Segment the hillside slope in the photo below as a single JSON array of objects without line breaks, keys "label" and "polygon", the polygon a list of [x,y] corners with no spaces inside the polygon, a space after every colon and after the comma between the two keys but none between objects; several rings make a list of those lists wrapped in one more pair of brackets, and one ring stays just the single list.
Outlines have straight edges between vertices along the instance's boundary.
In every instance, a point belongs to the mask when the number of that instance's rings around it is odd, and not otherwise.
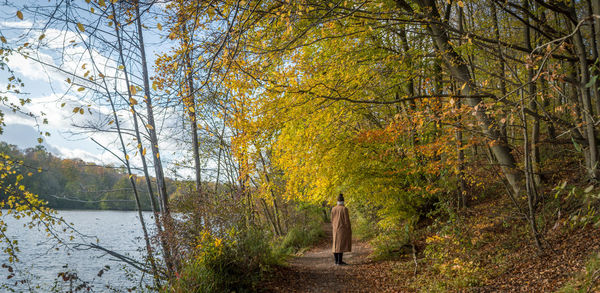
[{"label": "hillside slope", "polygon": [[[279,267],[265,284],[264,292],[405,292],[431,291],[435,292],[458,291],[491,292],[555,292],[569,283],[574,285],[564,291],[580,289],[584,292],[599,290],[594,272],[586,272],[586,262],[600,251],[600,230],[590,225],[582,227],[572,227],[563,219],[554,220],[554,225],[548,228],[544,238],[544,250],[540,253],[533,244],[527,230],[517,228],[520,221],[515,216],[511,205],[502,198],[483,202],[469,208],[460,220],[451,224],[439,225],[436,231],[428,230],[419,231],[421,237],[417,242],[418,271],[415,276],[413,256],[398,253],[385,260],[374,260],[370,254],[373,250],[368,241],[354,240],[353,253],[347,253],[344,260],[350,264],[342,267],[334,265],[330,249],[331,228],[325,223],[326,239],[302,255],[291,260],[288,267]],[[585,284],[585,276],[593,276]]]}]

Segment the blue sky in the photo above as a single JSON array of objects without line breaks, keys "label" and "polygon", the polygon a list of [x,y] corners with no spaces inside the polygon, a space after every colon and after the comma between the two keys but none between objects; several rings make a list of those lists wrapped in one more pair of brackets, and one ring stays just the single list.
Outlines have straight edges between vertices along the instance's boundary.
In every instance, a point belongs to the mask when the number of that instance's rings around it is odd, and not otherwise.
[{"label": "blue sky", "polygon": [[[37,120],[18,113],[12,113],[4,107],[0,108],[5,114],[5,123],[4,134],[0,136],[0,140],[25,148],[38,145],[39,132],[50,132],[51,136],[45,138],[43,145],[55,155],[66,158],[78,158],[99,164],[120,164],[117,158],[98,146],[91,140],[90,136],[118,153],[117,136],[113,134],[96,134],[82,133],[81,128],[75,126],[109,121],[110,113],[109,107],[93,104],[90,91],[79,92],[65,81],[69,76],[41,65],[32,58],[27,59],[20,56],[11,56],[8,65],[22,78],[25,85],[23,90],[26,94],[19,96],[9,95],[9,99],[29,98],[33,101],[22,108],[26,112],[30,112],[38,116]],[[77,39],[79,33],[75,24],[66,27],[47,27],[42,30],[45,20],[22,8],[24,20],[20,20],[16,14],[17,8],[3,5],[0,14],[0,32],[8,41],[10,45],[20,45],[26,42],[36,43],[38,35],[45,34],[42,50],[32,50],[34,58],[80,72],[81,64],[89,53],[83,47],[64,46],[65,40]],[[168,50],[169,46],[158,35],[158,29],[148,29],[144,34],[148,44],[147,53],[149,64],[153,64],[155,53]],[[167,162],[174,157],[181,157],[181,147],[164,135],[160,143],[162,160]],[[114,76],[118,76],[117,66],[111,56],[103,56],[104,52],[92,50],[92,55],[107,67],[103,70],[115,72]],[[90,104],[91,114],[81,115],[73,113],[73,108],[82,106],[86,108]],[[0,72],[0,88],[6,88],[7,72]],[[124,117],[130,114],[126,110],[118,112],[120,116]],[[41,124],[43,116],[50,122],[46,125]],[[135,144],[131,144],[131,157],[133,157]],[[62,51],[67,53],[66,57],[58,54]],[[178,174],[188,176],[180,170]],[[81,1],[80,5],[85,6],[85,2]],[[149,24],[148,28],[157,26]],[[166,117],[169,113],[162,113]]]}]

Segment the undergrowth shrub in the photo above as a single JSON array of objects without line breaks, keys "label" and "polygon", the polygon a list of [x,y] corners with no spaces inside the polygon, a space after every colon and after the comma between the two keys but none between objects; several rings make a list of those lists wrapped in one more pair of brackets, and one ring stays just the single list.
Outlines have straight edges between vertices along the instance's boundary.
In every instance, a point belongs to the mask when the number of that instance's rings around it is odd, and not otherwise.
[{"label": "undergrowth shrub", "polygon": [[435,274],[438,278],[431,284],[434,288],[447,290],[465,288],[477,285],[481,281],[482,273],[476,262],[470,259],[467,252],[465,244],[456,237],[447,234],[445,235],[434,235],[426,239],[427,245],[423,253],[428,260],[431,261],[431,267]]},{"label": "undergrowth shrub", "polygon": [[379,229],[376,224],[378,220],[369,219],[360,214],[353,217],[353,235],[361,239],[372,239],[378,235]]},{"label": "undergrowth shrub", "polygon": [[[440,206],[438,213],[446,213],[446,220],[438,219],[428,226],[428,230],[436,232],[425,238],[425,247],[422,252],[423,258],[420,262],[424,262],[428,272],[420,274],[418,283],[422,284],[424,290],[430,292],[436,292],[459,291],[470,287],[479,285],[484,279],[486,273],[480,266],[476,257],[472,252],[473,248],[472,237],[465,231],[465,227],[457,221],[456,214],[452,213],[451,210]],[[433,274],[437,278],[428,278]]]},{"label": "undergrowth shrub", "polygon": [[404,224],[390,225],[386,225],[382,223],[383,221],[379,222],[379,232],[371,241],[373,248],[372,258],[376,260],[397,259],[403,255],[407,255],[412,253],[413,246],[412,239],[417,238],[415,229],[416,217],[402,222],[397,221]]},{"label": "undergrowth shrub", "polygon": [[[169,239],[173,239],[172,244],[177,253],[174,257],[179,265],[178,275],[169,280],[162,292],[253,292],[257,290],[260,282],[264,280],[267,272],[277,265],[282,265],[287,256],[312,245],[320,240],[324,235],[322,225],[327,213],[325,206],[311,203],[291,201],[280,201],[278,207],[278,221],[273,221],[274,213],[270,214],[249,210],[246,202],[234,191],[230,194],[215,194],[209,193],[199,198],[190,186],[181,186],[181,195],[172,200],[173,207],[178,213]],[[254,206],[268,209],[267,202],[257,198]],[[230,195],[232,200],[222,200]]]},{"label": "undergrowth shrub", "polygon": [[226,233],[225,237],[219,237],[210,232],[205,230],[197,240],[197,244],[189,258],[183,265],[179,275],[171,282],[170,287],[165,292],[254,292],[264,273],[268,271],[270,267],[279,261],[278,257],[270,247],[268,235],[259,229],[251,228],[242,230],[232,229]]},{"label": "undergrowth shrub", "polygon": [[326,220],[324,214],[327,215],[324,208],[322,207],[305,203],[299,203],[296,207],[293,216],[297,220],[289,225],[287,233],[279,239],[275,239],[275,246],[278,254],[284,255],[298,252],[315,244],[325,236],[322,227],[324,220]]},{"label": "undergrowth shrub", "polygon": [[375,206],[365,201],[357,200],[353,206],[354,208],[351,215],[352,216],[353,224],[352,228],[353,230],[353,236],[366,240],[368,239],[372,239],[378,235],[381,231],[381,230],[377,223],[382,219],[377,215],[378,207]]},{"label": "undergrowth shrub", "polygon": [[585,188],[581,188],[576,186],[568,186],[566,181],[554,188],[554,197],[548,206],[565,214],[560,216],[566,216],[568,228],[572,229],[581,228],[591,224],[595,227],[600,226],[600,193],[591,185]]},{"label": "undergrowth shrub", "polygon": [[411,253],[409,239],[402,234],[395,231],[390,231],[390,233],[383,233],[378,235],[371,240],[371,244],[373,248],[373,251],[371,257],[375,260],[384,260],[395,259],[404,254]]},{"label": "undergrowth shrub", "polygon": [[309,227],[293,227],[282,239],[279,245],[279,249],[281,253],[285,253],[287,254],[296,252],[304,248],[310,247],[319,241],[324,235],[323,231],[320,225],[313,225]]}]

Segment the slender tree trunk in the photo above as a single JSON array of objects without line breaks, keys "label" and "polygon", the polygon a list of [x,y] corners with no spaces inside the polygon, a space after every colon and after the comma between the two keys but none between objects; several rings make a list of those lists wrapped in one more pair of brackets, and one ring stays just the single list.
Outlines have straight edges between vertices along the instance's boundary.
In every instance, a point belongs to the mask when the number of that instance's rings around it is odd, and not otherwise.
[{"label": "slender tree trunk", "polygon": [[[120,25],[116,20],[115,16],[115,30],[117,37],[119,50],[119,54],[120,60],[124,68],[125,79],[129,97],[131,102],[132,100],[131,85],[129,81],[129,76],[123,54],[123,47],[122,47],[119,29]],[[163,252],[166,265],[170,275],[172,275],[173,264],[170,249],[170,247],[167,242],[164,238],[164,235],[161,235],[161,244],[163,247]],[[135,109],[134,105],[131,105],[131,109],[133,113],[134,119],[134,125],[137,136],[138,142],[138,148],[140,152],[143,152],[141,137],[139,133],[139,127],[137,121]],[[137,17],[138,23],[138,30],[140,30],[139,8],[136,4]],[[113,3],[111,3],[112,10],[114,15],[116,15],[116,11]],[[140,35],[140,45],[143,49],[143,40]],[[151,124],[149,121],[149,128],[154,128],[153,120]],[[145,93],[148,100],[149,98],[149,93]],[[151,139],[151,143],[153,144],[152,148],[156,147]],[[157,228],[161,227],[160,223],[158,222]],[[148,181],[149,179],[149,175],[146,175]],[[145,60],[142,60],[144,65],[145,65]],[[152,193],[152,188],[148,190]],[[145,73],[147,79],[147,70]],[[157,167],[155,163],[155,171]],[[163,213],[163,215],[163,221],[165,218]],[[159,179],[157,176],[157,182]],[[150,183],[149,187],[152,185]],[[144,154],[140,154],[143,156]]]},{"label": "slender tree trunk", "polygon": [[[593,64],[592,62],[590,70],[592,75],[596,75],[600,74],[598,70],[598,66],[600,66],[598,63],[598,41],[600,41],[596,37],[596,24],[599,20],[593,17],[593,6],[591,0],[587,0],[586,3],[587,8],[588,16],[592,21],[592,25],[590,27],[591,32],[590,37],[591,38],[590,42]],[[600,94],[598,90],[598,82],[596,79],[591,85],[590,89],[594,98],[594,102],[596,113],[600,115]],[[598,2],[597,0],[592,2]]]},{"label": "slender tree trunk", "polygon": [[218,138],[219,140],[219,146],[217,162],[217,171],[215,187],[215,194],[217,194],[218,190],[219,183],[221,170],[221,159],[223,151],[225,147],[224,138],[223,139],[225,128],[225,124],[224,122],[219,136]]},{"label": "slender tree trunk", "polygon": [[274,219],[269,210],[268,205],[264,199],[262,197],[260,200],[261,204],[262,203],[264,211],[265,211],[265,215],[268,221],[271,225],[273,229],[274,234],[279,236],[282,235],[281,231],[279,230]]},{"label": "slender tree trunk", "polygon": [[[494,35],[496,43],[496,50],[499,60],[500,64],[500,92],[502,97],[505,97],[507,94],[506,79],[507,79],[506,72],[506,63],[500,42],[500,28],[497,13],[496,5],[492,0],[490,4],[492,15],[492,19],[494,27]],[[508,118],[509,112],[507,112],[503,109],[502,111],[504,119],[503,121],[500,121],[500,132],[503,138],[504,143],[508,144],[508,136],[507,132]]]},{"label": "slender tree trunk", "polygon": [[[458,208],[466,208],[466,183],[464,177],[464,162],[463,139],[461,120],[461,116],[457,116],[457,124],[455,137],[456,141],[457,157],[457,168],[458,190],[457,204]],[[462,35],[464,28],[464,12],[462,7],[459,7],[459,21],[458,23],[459,27],[459,31]],[[458,98],[455,103],[455,107],[459,113],[462,106],[462,102],[460,98]],[[459,40],[459,44],[462,44],[462,40]]]},{"label": "slender tree trunk", "polygon": [[531,163],[531,157],[529,147],[529,143],[527,122],[527,118],[525,112],[524,94],[522,92],[521,101],[521,117],[523,124],[523,146],[525,179],[526,183],[526,189],[528,204],[528,219],[532,232],[532,236],[539,252],[543,250],[541,245],[540,238],[537,227],[535,212],[534,201],[536,197],[535,192]]},{"label": "slender tree trunk", "polygon": [[[465,169],[464,164],[465,157],[463,147],[463,136],[461,128],[462,127],[460,117],[457,117],[456,139],[457,159],[457,168],[458,190],[458,198],[459,208],[466,208],[467,204],[466,198],[467,194],[466,182],[464,178]],[[456,106],[457,111],[460,111],[462,103],[460,99],[456,99],[455,108]]]},{"label": "slender tree trunk", "polygon": [[[540,184],[539,171],[540,158],[539,149],[539,135],[540,123],[539,118],[535,117],[534,118],[531,137],[531,156],[532,162],[531,166],[534,173],[534,184]],[[527,71],[528,81],[529,107],[531,111],[537,114],[537,91],[536,82],[533,81],[534,77],[533,60],[530,61],[532,62]],[[523,13],[524,25],[524,30],[523,39],[525,48],[530,52],[533,50],[531,44],[531,28],[529,24],[529,14],[525,12]],[[529,11],[529,0],[523,0],[523,6],[525,10]],[[533,202],[537,202],[536,198]]]},{"label": "slender tree trunk", "polygon": [[[411,64],[412,56],[411,58],[410,50],[407,37],[405,28],[400,29],[400,35],[402,47],[407,57],[406,59],[408,63],[408,68],[412,68]],[[405,86],[406,93],[410,96],[414,96],[415,94],[414,80],[411,78],[409,78]],[[417,157],[415,149],[417,142],[417,137],[414,125],[410,132],[411,145],[416,157]],[[416,106],[414,100],[409,100],[407,103],[411,113],[415,110]]]},{"label": "slender tree trunk", "polygon": [[[142,209],[135,181],[134,174],[132,173],[129,158],[122,134],[120,123],[118,118],[116,109],[111,95],[107,95],[111,106],[113,117],[117,131],[123,154],[129,180],[133,190],[136,203],[136,206],[145,241],[148,258],[152,268],[155,285],[158,288],[160,288],[160,280],[157,268],[155,259],[152,252],[152,248],[149,236],[147,230],[144,218],[143,219]],[[157,220],[157,228],[160,232],[160,225]]]},{"label": "slender tree trunk", "polygon": [[[146,246],[148,257],[152,270],[155,285],[158,289],[160,286],[160,278],[153,252],[150,240],[142,213],[142,209],[140,203],[139,196],[133,173],[132,174],[129,158],[122,134],[120,123],[117,115],[117,111],[111,94],[106,79],[102,78],[102,83],[106,91],[106,95],[110,104],[114,121],[118,136],[129,180],[133,190],[137,208]],[[100,71],[92,55],[90,59],[94,68],[99,72]],[[161,230],[160,222],[155,218],[158,232],[162,231]],[[117,27],[115,26],[117,39],[120,43],[120,35]],[[153,203],[151,189],[149,189],[150,193],[150,202]],[[86,46],[91,56],[91,49]],[[152,205],[153,211],[154,209],[154,205]],[[113,14],[114,12],[114,6],[113,8]]]},{"label": "slender tree trunk", "polygon": [[[549,84],[547,78],[541,78],[540,81],[542,93],[542,107],[546,110],[550,110],[553,115],[557,114],[554,111],[555,107],[550,104],[550,100],[548,92],[549,90]],[[553,122],[547,120],[546,124],[547,128],[547,133],[550,140],[554,140],[556,137],[556,130]],[[546,12],[542,11],[540,15],[540,23],[546,23]],[[560,101],[562,99],[559,99],[559,103]],[[540,179],[541,181],[541,174]]]},{"label": "slender tree trunk", "polygon": [[[278,229],[281,233],[281,229],[280,218],[277,205],[277,198],[275,193],[271,187],[270,186],[269,190],[272,197],[273,211],[274,219]],[[266,162],[262,153],[260,150],[258,150],[261,161],[263,167],[263,171],[268,184],[270,185],[272,182],[268,173],[266,166]]]},{"label": "slender tree trunk", "polygon": [[[193,76],[192,53],[193,44],[189,44],[189,39],[193,38],[188,36],[189,33],[185,24],[183,26],[183,32],[184,36],[182,39],[183,47],[185,50],[184,59],[185,57],[185,76],[187,83],[187,97],[188,103],[183,104],[189,108],[185,110],[189,115],[191,126],[192,145],[194,161],[195,173],[196,192],[201,196],[202,187],[201,178],[201,172],[198,137],[198,130],[195,97]],[[180,20],[185,23],[185,19]]]},{"label": "slender tree trunk", "polygon": [[[441,126],[440,119],[440,115],[441,107],[442,103],[441,98],[435,98],[431,104],[431,110],[433,115],[434,121],[434,129],[432,133],[434,135],[433,139],[436,139],[442,131]],[[440,58],[435,58],[433,66],[434,76],[433,80],[434,82],[434,95],[443,95],[442,67]],[[437,160],[441,160],[439,155],[432,159]]]},{"label": "slender tree trunk", "polygon": [[[134,175],[131,172],[129,161],[129,156],[122,137],[116,110],[113,102],[109,95],[109,100],[112,108],[115,121],[119,134],[119,138],[125,159],[129,176],[129,180],[134,191],[134,195],[136,199],[136,204],[138,207],[138,214],[146,242],[146,248],[148,251],[149,258],[154,271],[156,272],[156,266],[152,252],[152,248],[144,220],[141,206],[135,183]],[[123,47],[121,43],[120,25],[117,21],[115,6],[111,3],[113,13],[115,22],[115,32],[117,39],[120,61],[123,66],[125,81],[129,98],[132,98],[131,90],[129,80],[129,76],[123,55]],[[133,104],[131,107],[133,114],[134,124],[136,127],[136,132],[139,138],[139,130],[137,127],[137,120],[135,116],[135,112],[133,109]],[[159,284],[158,278],[158,274],[156,273],[154,278],[157,285]],[[138,146],[141,146],[141,140],[138,140]],[[160,228],[159,224],[156,228]]]},{"label": "slender tree trunk", "polygon": [[[584,114],[582,110],[580,97],[578,93],[578,88],[576,84],[572,84],[570,88],[568,87],[568,83],[565,83],[563,87],[570,89],[568,97],[570,98],[570,102],[574,103],[574,108],[576,119],[577,125],[584,125]],[[577,68],[575,62],[569,62],[569,79],[575,82],[578,80]],[[586,131],[585,126],[581,126],[580,132],[585,135]],[[586,161],[587,163],[587,158]]]},{"label": "slender tree trunk", "polygon": [[273,193],[273,206],[274,214],[277,226],[279,226],[278,227],[282,234],[283,232],[281,222],[281,217],[278,204],[277,198]]},{"label": "slender tree trunk", "polygon": [[135,9],[138,39],[142,72],[142,76],[144,88],[145,99],[147,114],[147,130],[149,134],[151,144],[151,148],[153,156],[154,166],[162,210],[163,217],[166,217],[165,221],[170,221],[170,213],[168,201],[168,194],[166,188],[164,173],[159,151],[159,142],[157,137],[152,105],[152,97],[150,91],[149,75],[147,66],[147,62],[144,43],[142,26],[139,8],[139,1],[136,1]]},{"label": "slender tree trunk", "polygon": [[[148,167],[145,156],[145,149],[143,146],[143,141],[140,132],[139,124],[137,114],[138,116],[137,110],[135,110],[135,106],[129,102],[133,120],[134,130],[135,135],[138,142],[137,147],[140,157],[142,164],[142,168],[144,175],[146,184],[148,189],[148,193],[149,199],[154,216],[155,224],[159,233],[163,231],[162,228],[159,217],[159,212],[158,207],[154,195],[152,184],[151,177],[148,170]],[[124,68],[125,80],[126,86],[128,90],[128,98],[133,98],[130,87],[131,85],[129,81],[129,74],[126,67],[123,54],[120,52],[120,61]],[[119,49],[122,50],[121,38],[119,30],[115,24],[115,29],[117,36]]]}]

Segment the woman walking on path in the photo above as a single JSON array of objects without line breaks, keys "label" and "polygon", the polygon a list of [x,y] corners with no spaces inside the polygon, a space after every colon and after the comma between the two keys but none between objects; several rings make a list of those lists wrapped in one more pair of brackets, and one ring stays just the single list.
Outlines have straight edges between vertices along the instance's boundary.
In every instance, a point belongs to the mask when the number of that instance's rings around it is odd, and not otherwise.
[{"label": "woman walking on path", "polygon": [[352,240],[352,233],[348,209],[344,205],[344,198],[341,192],[338,197],[337,205],[331,210],[333,238],[333,245],[332,249],[336,265],[348,265],[342,259],[344,252],[351,252]]}]

